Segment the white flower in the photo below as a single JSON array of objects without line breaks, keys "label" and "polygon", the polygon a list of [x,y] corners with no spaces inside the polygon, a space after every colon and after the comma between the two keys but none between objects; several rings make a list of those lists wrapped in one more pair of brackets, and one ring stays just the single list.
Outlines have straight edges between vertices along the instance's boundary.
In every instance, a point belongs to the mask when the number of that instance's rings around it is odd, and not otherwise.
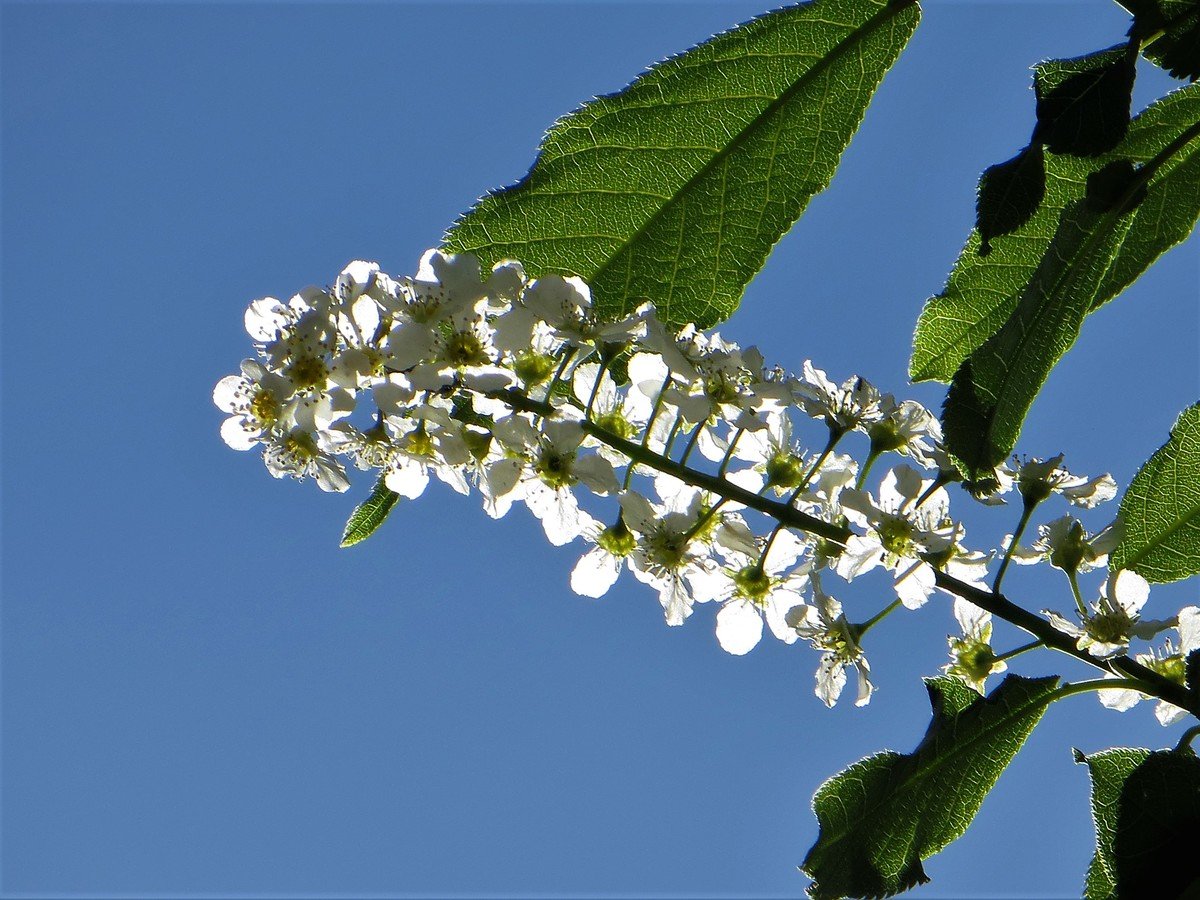
[{"label": "white flower", "polygon": [[580,595],[595,598],[603,597],[616,581],[626,562],[637,546],[636,538],[624,523],[623,518],[619,518],[615,525],[603,527],[597,521],[583,531],[584,538],[595,545],[578,561],[571,574],[570,583],[573,590]]},{"label": "white flower", "polygon": [[[1185,684],[1187,657],[1193,652],[1200,649],[1200,607],[1188,606],[1179,611],[1176,627],[1179,635],[1179,645],[1177,649],[1168,638],[1162,651],[1136,655],[1136,661],[1177,684]],[[1146,696],[1137,691],[1124,689],[1107,689],[1098,692],[1100,702],[1107,707],[1120,711],[1127,711]],[[1187,715],[1186,711],[1164,700],[1159,700],[1154,714],[1162,726],[1170,726]],[[1112,678],[1121,677],[1112,674]]]},{"label": "white flower", "polygon": [[753,464],[751,468],[732,473],[729,477],[730,481],[754,492],[769,488],[779,495],[792,492],[801,485],[815,460],[806,463],[803,450],[793,439],[791,419],[783,413],[772,413],[765,417],[764,424],[757,429],[745,429],[734,449],[733,457]]},{"label": "white flower", "polygon": [[1064,455],[1060,454],[1048,460],[1013,458],[1012,465],[1005,474],[1016,483],[1018,489],[1027,504],[1040,503],[1054,493],[1059,493],[1074,505],[1089,509],[1115,497],[1117,488],[1115,481],[1108,473],[1091,479],[1073,474],[1061,466]]},{"label": "white flower", "polygon": [[430,472],[460,494],[469,494],[469,485],[463,468],[469,459],[469,451],[460,431],[446,418],[444,413],[433,407],[425,407],[414,410],[412,419],[401,420],[390,418],[385,421],[392,431],[395,450],[384,473],[387,487],[401,496],[414,499],[422,495],[428,483]]},{"label": "white flower", "polygon": [[808,546],[788,531],[781,531],[773,540],[765,557],[734,550],[724,550],[725,566],[694,576],[691,580],[694,598],[720,601],[723,605],[716,618],[716,636],[722,648],[733,655],[744,655],[760,642],[764,620],[775,637],[790,644],[798,638],[796,632],[787,622],[787,615],[794,608],[803,604],[809,579],[806,567],[790,571]]},{"label": "white flower", "polygon": [[[579,278],[548,275],[537,279],[525,289],[520,300],[523,307],[537,319],[547,323],[564,343],[574,346],[587,346],[627,342],[645,328],[638,315],[616,322],[602,322],[593,311],[590,287]],[[512,315],[520,316],[515,307]]]},{"label": "white flower", "polygon": [[1152,637],[1165,626],[1163,622],[1139,620],[1140,611],[1148,598],[1149,586],[1144,578],[1132,570],[1119,570],[1110,576],[1102,587],[1099,600],[1092,606],[1093,613],[1081,617],[1081,625],[1077,625],[1064,618],[1060,613],[1044,610],[1053,626],[1077,639],[1077,647],[1100,659],[1108,659],[1126,652],[1132,637]]},{"label": "white flower", "polygon": [[614,493],[619,488],[611,464],[597,454],[579,454],[584,433],[578,423],[569,421],[546,421],[540,433],[525,419],[515,416],[496,425],[495,434],[509,449],[522,455],[527,461],[520,480],[521,499],[542,524],[548,539],[557,547],[574,541],[593,521],[592,517],[580,509],[571,488],[581,482],[598,494]]},{"label": "white flower", "polygon": [[879,406],[881,417],[868,425],[866,430],[871,442],[871,453],[896,452],[911,457],[926,468],[935,465],[934,448],[942,439],[941,427],[936,417],[920,403],[908,399],[898,404],[890,393],[881,398]]},{"label": "white flower", "polygon": [[791,610],[788,620],[799,636],[809,640],[815,649],[823,652],[816,675],[816,695],[829,707],[835,705],[845,685],[847,667],[853,666],[857,673],[858,685],[855,706],[863,706],[869,703],[873,688],[870,678],[870,668],[859,642],[859,631],[848,622],[838,601],[824,592],[814,577],[813,582],[814,605],[798,607]]},{"label": "white flower", "polygon": [[687,508],[682,510],[659,506],[632,491],[624,491],[620,496],[623,520],[638,536],[637,547],[629,557],[629,565],[635,577],[657,589],[668,625],[681,625],[692,612],[693,598],[688,582],[689,578],[711,569],[713,565],[706,544],[696,538],[696,531],[704,511],[697,494]]},{"label": "white flower", "polygon": [[[866,535],[851,535],[836,565],[837,573],[848,580],[881,565],[894,573],[896,594],[907,608],[916,609],[925,603],[935,588],[935,570],[925,556],[940,554],[952,545],[956,529],[948,517],[949,498],[943,488],[931,489],[934,481],[924,479],[909,466],[900,466],[888,472],[881,483],[877,504],[866,491],[846,490],[842,495],[843,511],[853,523],[869,529]],[[917,499],[926,497],[918,506]]]},{"label": "white flower", "polygon": [[296,428],[288,432],[275,435],[265,444],[264,461],[270,473],[277,478],[288,476],[301,480],[307,477],[313,477],[322,491],[343,492],[350,486],[344,468],[331,456],[321,450],[314,436],[304,429]]},{"label": "white flower", "polygon": [[1001,673],[1007,669],[1006,663],[995,656],[990,644],[991,631],[991,614],[958,596],[954,602],[954,613],[962,632],[962,637],[948,636],[951,662],[943,668],[945,672],[962,680],[981,694],[985,693],[985,681],[989,675]]},{"label": "white flower", "polygon": [[242,374],[227,376],[219,381],[213,392],[214,403],[223,411],[232,414],[221,425],[221,436],[229,447],[239,450],[248,450],[256,444],[269,439],[269,433],[283,418],[284,405],[292,393],[291,382],[276,373],[270,372],[256,360],[248,359],[241,363]]},{"label": "white flower", "polygon": [[804,364],[802,378],[793,382],[794,395],[812,417],[824,419],[833,434],[840,434],[856,429],[862,429],[881,418],[880,393],[865,379],[860,376],[853,376],[839,386],[834,384],[823,371],[815,368],[808,359]]},{"label": "white flower", "polygon": [[[1115,521],[1095,535],[1090,537],[1079,521],[1068,515],[1038,527],[1038,537],[1028,548],[1018,545],[1011,554],[1012,562],[1023,565],[1030,565],[1048,559],[1053,566],[1069,573],[1086,573],[1106,565],[1109,553],[1118,545],[1121,535],[1119,524]],[[1012,541],[1012,535],[1007,535],[1002,543],[1007,550]]]},{"label": "white flower", "polygon": [[[639,400],[639,395],[631,391],[623,395],[607,371],[601,372],[598,363],[586,363],[576,367],[572,383],[573,391],[583,410],[590,410],[589,420],[597,426],[625,440],[633,440],[647,423],[650,407]],[[598,446],[600,455],[606,458],[616,467],[628,464],[628,457],[597,439],[588,437],[584,446]]]}]

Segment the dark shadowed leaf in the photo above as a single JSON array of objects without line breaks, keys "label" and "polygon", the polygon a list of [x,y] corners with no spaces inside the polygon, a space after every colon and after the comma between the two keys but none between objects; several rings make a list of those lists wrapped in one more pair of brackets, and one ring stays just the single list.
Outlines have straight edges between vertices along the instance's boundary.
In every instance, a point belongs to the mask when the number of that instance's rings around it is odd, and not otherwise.
[{"label": "dark shadowed leaf", "polygon": [[533,168],[521,182],[487,196],[453,225],[445,239],[446,250],[475,252],[487,266],[504,257],[521,259],[531,274],[574,273],[590,282],[601,314],[618,318],[648,298],[667,322],[710,325],[730,315],[772,247],[830,179],[875,90],[915,30],[920,13],[915,3],[878,0],[818,0],[769,13],[652,67],[622,91],[593,100],[556,123],[547,134]]},{"label": "dark shadowed leaf", "polygon": [[1093,211],[1101,213],[1116,210],[1120,212],[1131,211],[1147,197],[1147,187],[1139,180],[1137,169],[1130,159],[1116,159],[1088,175],[1086,183],[1085,198],[1088,205]]},{"label": "dark shadowed leaf", "polygon": [[1171,898],[1195,897],[1200,889],[1200,762],[1191,751],[1151,751],[1143,749],[1115,748],[1087,756],[1075,750],[1076,761],[1088,765],[1092,781],[1092,809],[1097,835],[1097,849],[1088,870],[1085,886],[1086,900],[1110,900],[1114,898]]},{"label": "dark shadowed leaf", "polygon": [[[980,234],[973,232],[941,295],[928,300],[918,323],[910,369],[913,380],[950,380],[963,361],[1000,330],[1034,288],[1033,279],[1053,267],[1064,272],[1063,286],[1076,291],[1089,286],[1086,309],[1093,310],[1116,296],[1164,252],[1187,237],[1200,214],[1200,86],[1191,86],[1173,92],[1135,118],[1124,141],[1112,153],[1090,161],[1066,155],[1046,154],[1046,199],[1027,223],[1012,234],[995,239],[991,255],[979,256]],[[1105,266],[1100,281],[1069,274],[1076,261],[1048,259],[1063,250],[1062,226],[1079,218],[1079,204],[1087,194],[1088,175],[1112,165],[1104,178],[1120,177],[1119,167],[1135,165],[1137,178],[1123,180],[1125,192],[1102,203],[1094,202],[1103,185],[1093,182],[1093,197],[1088,207],[1108,207],[1096,216],[1093,237],[1078,244],[1079,261]],[[1145,195],[1132,211],[1128,210],[1145,187]],[[1080,297],[1065,298],[1075,307]],[[1045,379],[1044,371],[1030,376]]]},{"label": "dark shadowed leaf", "polygon": [[389,489],[382,476],[377,482],[368,498],[354,510],[345,527],[340,546],[344,548],[355,545],[372,535],[383,523],[399,499],[399,495]]},{"label": "dark shadowed leaf", "polygon": [[1121,542],[1110,557],[1113,569],[1131,568],[1151,582],[1169,582],[1200,574],[1200,406],[1199,402],[1183,411],[1173,427],[1166,443],[1155,452],[1134,477],[1121,501],[1120,512],[1124,524]]},{"label": "dark shadowed leaf", "polygon": [[808,891],[813,898],[890,896],[929,880],[921,863],[964,833],[997,779],[1030,734],[1051,701],[1058,678],[1027,679],[1011,674],[985,699],[957,680],[944,678],[926,680],[934,715],[925,737],[913,753],[906,755],[888,751],[861,760],[823,784],[812,801],[820,824],[820,835],[800,868],[814,880]]},{"label": "dark shadowed leaf", "polygon": [[1124,137],[1129,126],[1131,97],[1135,74],[1136,52],[1131,52],[1125,43],[1116,47],[1077,58],[1048,60],[1035,66],[1034,74],[1037,123],[1032,141],[1043,143],[1051,152],[1081,156],[1095,156],[1113,149]]},{"label": "dark shadowed leaf", "polygon": [[1134,21],[1129,34],[1144,44],[1143,55],[1177,78],[1193,81],[1200,77],[1200,0],[1118,0],[1123,6],[1134,14]]},{"label": "dark shadowed leaf", "polygon": [[981,176],[978,191],[976,213],[976,227],[980,236],[979,255],[986,255],[991,252],[990,239],[1016,231],[1031,218],[1041,203],[1045,193],[1045,179],[1044,158],[1041,145],[1034,143],[1008,161],[991,166]]}]

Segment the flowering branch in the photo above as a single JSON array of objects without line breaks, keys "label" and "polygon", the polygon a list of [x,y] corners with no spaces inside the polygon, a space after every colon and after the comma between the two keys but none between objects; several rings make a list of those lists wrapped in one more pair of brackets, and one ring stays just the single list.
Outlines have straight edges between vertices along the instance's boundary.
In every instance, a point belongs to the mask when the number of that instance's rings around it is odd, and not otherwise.
[{"label": "flowering branch", "polygon": [[[1077,597],[1078,624],[1052,612],[1041,618],[984,583],[991,555],[966,549],[964,527],[950,517],[946,485],[959,477],[940,443],[938,420],[915,401],[898,402],[857,376],[837,385],[808,362],[799,378],[765,366],[759,353],[689,327],[676,332],[662,324],[649,304],[617,323],[597,319],[587,284],[555,275],[528,281],[519,263],[503,261],[485,278],[475,257],[429,251],[415,278],[392,279],[370,263],[352,262],[329,290],[308,289],[285,304],[270,297],[253,302],[245,319],[260,353],[218,384],[213,399],[229,414],[222,435],[237,450],[260,446],[273,476],[313,477],[325,491],[350,486],[339,457],[349,457],[359,469],[381,469],[387,488],[401,496],[420,497],[432,475],[462,494],[477,486],[489,515],[499,518],[520,500],[540,519],[551,543],[562,546],[581,537],[594,545],[572,572],[572,589],[592,597],[604,595],[625,567],[657,591],[669,625],[682,625],[699,602],[720,604],[715,631],[723,649],[741,655],[759,643],[765,626],[785,644],[804,638],[821,652],[816,693],[832,706],[852,667],[859,676],[858,704],[868,703],[873,688],[861,638],[897,607],[920,608],[937,589],[954,596],[962,637],[952,637],[949,672],[982,693],[986,678],[1006,668],[989,644],[993,615],[1036,636],[1040,645],[1068,654],[1108,673],[1115,683],[1099,695],[1105,704],[1125,709],[1143,695],[1159,698],[1164,721],[1200,708],[1184,686],[1182,659],[1200,640],[1200,610],[1190,606],[1169,622],[1140,620],[1149,586],[1131,571],[1111,575],[1091,613],[1081,600],[1077,576],[1104,565],[1116,529],[1090,536],[1070,515],[1043,526],[1030,548],[1017,543],[1037,506],[1055,494],[1087,509],[1115,496],[1110,476],[1088,479],[1066,472],[1060,459],[1019,461],[995,471],[993,497],[1015,488],[1022,498],[1021,524],[1008,540],[1000,569],[1047,560],[1066,574]],[[851,622],[821,581],[833,573],[849,582],[877,567],[892,572],[896,601],[863,625]],[[619,499],[617,522],[605,527],[579,505],[576,488]],[[1148,637],[1177,626],[1182,646],[1135,659],[1127,653],[1131,639]],[[875,493],[867,491],[867,471],[889,453],[937,471],[931,479],[906,464],[888,470]],[[824,423],[824,450],[809,457],[792,436],[802,417]],[[833,450],[853,431],[870,439],[864,463]],[[756,535],[741,511],[760,512],[775,524],[763,535]],[[656,501],[632,481],[638,472],[652,477]],[[675,437],[688,434],[678,460],[671,457]],[[715,466],[713,473],[691,462],[693,451]]]}]

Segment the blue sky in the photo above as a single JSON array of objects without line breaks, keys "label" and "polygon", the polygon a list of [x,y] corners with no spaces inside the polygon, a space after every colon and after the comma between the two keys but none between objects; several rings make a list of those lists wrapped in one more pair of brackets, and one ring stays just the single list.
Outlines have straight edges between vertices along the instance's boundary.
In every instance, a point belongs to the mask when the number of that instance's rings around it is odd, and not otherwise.
[{"label": "blue sky", "polygon": [[[755,4],[7,4],[0,11],[3,183],[3,713],[2,888],[6,895],[800,895],[807,881],[795,871],[817,831],[808,801],[824,778],[871,751],[914,747],[928,718],[921,677],[940,666],[951,621],[948,602],[888,621],[869,648],[880,691],[868,709],[825,709],[811,693],[815,654],[766,642],[747,658],[730,658],[715,645],[709,609],[668,630],[652,593],[626,579],[602,602],[579,599],[566,586],[576,553],[550,548],[524,511],[497,523],[441,486],[399,508],[377,537],[347,552],[336,548],[343,521],[370,483],[342,497],[270,478],[254,457],[225,449],[210,389],[249,349],[240,316],[249,299],[330,281],[348,259],[366,257],[402,274],[478,194],[520,177],[552,120],[590,96],[618,88],[647,64],[763,10]],[[883,86],[835,181],[782,243],[723,332],[792,369],[809,357],[835,375],[857,371],[904,396],[910,329],[925,297],[938,290],[970,226],[978,171],[1021,147],[1034,117],[1028,65],[1117,43],[1128,22],[1120,8],[1097,2],[931,4],[912,44]],[[1192,238],[1089,323],[1031,414],[1020,449],[1041,456],[1063,451],[1078,472],[1110,471],[1124,484],[1198,392],[1200,245]],[[1052,708],[965,838],[929,862],[928,897],[1077,896],[1092,844],[1086,774],[1069,749],[1168,745],[1147,704],[1121,717],[1083,696]],[[1020,571],[1009,582],[1032,606],[1069,604],[1058,580]],[[979,546],[1011,529],[1013,514],[966,512]],[[1156,589],[1148,613],[1195,601],[1195,584]],[[888,585],[863,578],[842,599],[874,610]],[[1136,93],[1142,105],[1171,86],[1162,73],[1143,68]],[[936,407],[942,389],[922,384],[906,393]],[[1060,662],[1044,655],[1017,669],[1036,672]]]}]

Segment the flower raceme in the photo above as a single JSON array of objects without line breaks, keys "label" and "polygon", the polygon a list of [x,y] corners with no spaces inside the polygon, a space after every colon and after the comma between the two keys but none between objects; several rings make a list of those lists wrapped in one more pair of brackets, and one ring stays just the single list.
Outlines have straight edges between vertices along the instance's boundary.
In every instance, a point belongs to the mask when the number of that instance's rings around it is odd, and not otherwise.
[{"label": "flower raceme", "polygon": [[[378,472],[387,488],[406,499],[420,497],[434,478],[463,495],[478,490],[487,514],[496,519],[523,503],[556,546],[582,539],[588,547],[571,574],[571,587],[586,597],[603,597],[625,569],[656,592],[668,625],[682,625],[698,604],[713,603],[718,643],[731,654],[746,654],[767,634],[789,644],[803,638],[821,652],[815,693],[832,706],[853,667],[859,677],[858,704],[866,703],[873,691],[861,637],[897,604],[916,610],[935,592],[937,570],[980,587],[992,556],[964,547],[965,529],[950,516],[949,474],[937,419],[916,401],[897,401],[856,375],[838,384],[807,360],[799,377],[765,365],[759,352],[689,326],[672,330],[648,303],[617,322],[597,317],[586,282],[553,274],[529,280],[519,262],[503,261],[484,273],[476,257],[430,250],[412,277],[390,277],[374,263],[354,260],[327,289],[307,288],[285,302],[269,297],[252,301],[244,319],[257,353],[215,386],[213,401],[227,416],[220,435],[235,450],[259,449],[273,477],[313,478],[324,491],[348,490],[347,465]],[[1057,458],[997,472],[997,484],[1049,496],[1057,492],[1088,508],[1113,495],[1110,477],[1089,481],[1065,472]],[[981,691],[985,677],[1004,668],[990,650],[987,614],[958,598],[956,610],[964,637],[951,640],[951,671]],[[854,623],[820,582],[834,573],[848,581],[879,567],[890,572],[897,602],[862,625]],[[1103,563],[1102,549],[1081,530],[1055,522],[1029,551],[1010,543],[1014,561],[1059,560],[1068,535],[1080,546],[1078,570]],[[932,471],[928,478],[906,463],[884,472],[873,492],[864,482],[875,459],[889,453]],[[787,527],[769,512],[784,503],[817,530]],[[835,448],[856,431],[869,447],[864,463]],[[806,421],[819,437],[807,447],[801,429]],[[1125,650],[1124,633],[1104,646]],[[1110,589],[1109,604],[1125,601]]]}]

